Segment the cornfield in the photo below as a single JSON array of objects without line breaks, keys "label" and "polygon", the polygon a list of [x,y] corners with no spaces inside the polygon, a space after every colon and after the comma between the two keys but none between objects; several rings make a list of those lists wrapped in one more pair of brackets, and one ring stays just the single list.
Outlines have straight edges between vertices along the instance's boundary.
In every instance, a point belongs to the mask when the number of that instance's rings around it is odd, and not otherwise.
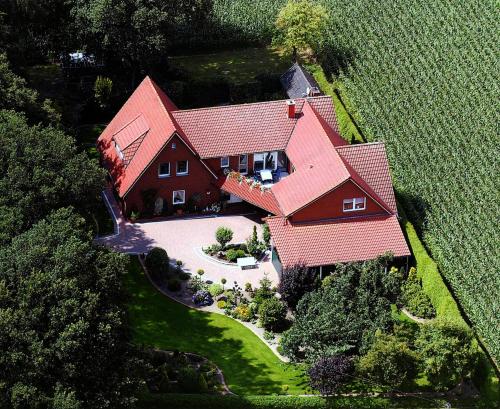
[{"label": "cornfield", "polygon": [[[500,73],[498,39],[500,21],[498,9],[493,1],[471,0],[466,2],[397,0],[321,0],[331,12],[331,26],[327,40],[336,59],[347,61],[340,74],[341,90],[350,102],[355,116],[368,139],[386,141],[396,189],[419,211],[413,213],[414,221],[421,226],[425,241],[476,330],[497,362],[500,357],[500,242],[498,230],[500,211],[498,110]],[[284,0],[255,1],[239,0],[214,0],[214,17],[221,27],[229,27],[243,39],[266,42],[270,38],[275,17]]]}]

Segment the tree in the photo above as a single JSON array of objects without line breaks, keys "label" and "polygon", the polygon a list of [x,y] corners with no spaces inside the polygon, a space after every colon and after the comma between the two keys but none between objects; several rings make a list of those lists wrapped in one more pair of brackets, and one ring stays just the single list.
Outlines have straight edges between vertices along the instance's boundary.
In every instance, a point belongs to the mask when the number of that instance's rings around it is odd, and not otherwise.
[{"label": "tree", "polygon": [[388,291],[383,276],[387,274],[386,269],[390,257],[382,257],[377,259],[360,263],[351,263],[336,266],[335,278],[329,286],[305,294],[298,303],[295,314],[295,320],[291,328],[283,334],[282,343],[284,354],[292,360],[297,361],[304,359],[309,362],[313,362],[322,357],[347,352],[362,352],[370,346],[374,334],[377,329],[388,329],[392,321],[390,305],[392,296]]},{"label": "tree", "polygon": [[417,354],[409,348],[408,344],[395,336],[387,334],[377,331],[374,341],[367,354],[361,357],[357,366],[357,369],[360,374],[374,380],[379,383],[393,387],[398,387],[414,379],[418,372],[419,358]]},{"label": "tree", "polygon": [[279,13],[275,23],[276,29],[275,43],[283,47],[286,52],[292,52],[294,61],[297,59],[297,52],[314,52],[318,50],[327,28],[328,20],[329,16],[326,8],[309,0],[288,0]]},{"label": "tree", "polygon": [[169,257],[167,253],[163,248],[155,247],[148,252],[145,259],[145,265],[148,271],[151,275],[154,280],[158,282],[158,281],[165,280],[169,274],[170,267],[169,262]]},{"label": "tree", "polygon": [[98,76],[95,81],[94,86],[94,91],[95,97],[101,108],[105,108],[108,106],[111,96],[113,85],[113,83],[111,79],[107,77]]},{"label": "tree", "polygon": [[271,236],[269,227],[267,223],[264,223],[263,227],[262,228],[262,239],[266,246],[268,247],[270,246]]},{"label": "tree", "polygon": [[38,93],[34,90],[28,87],[25,79],[17,75],[11,71],[7,57],[5,53],[0,53],[0,109],[12,109],[18,111],[23,111],[31,121],[36,123],[42,121],[49,123],[58,123],[60,119],[60,115],[55,110],[49,100],[40,101]]},{"label": "tree", "polygon": [[266,330],[273,331],[279,331],[284,326],[287,311],[284,303],[275,297],[271,297],[263,301],[258,308],[259,318],[262,325]]},{"label": "tree", "polygon": [[281,279],[278,287],[278,291],[281,295],[282,298],[287,304],[290,309],[295,310],[298,303],[304,294],[314,290],[318,287],[318,280],[313,270],[310,269],[303,264],[296,264],[296,265],[284,268],[283,270]]},{"label": "tree", "polygon": [[221,245],[222,249],[225,249],[226,245],[232,240],[233,236],[233,232],[231,229],[221,226],[219,227],[218,227],[215,234],[217,242]]},{"label": "tree", "polygon": [[67,207],[53,213],[14,239],[0,250],[0,388],[9,408],[31,408],[46,407],[47,402],[53,402],[53,407],[62,408],[83,406],[98,408],[131,407],[139,384],[137,372],[140,362],[130,342],[121,277],[125,274],[126,257],[92,245],[93,234],[85,229],[85,220]]},{"label": "tree", "polygon": [[324,395],[330,395],[336,392],[341,385],[349,380],[354,368],[352,357],[341,354],[340,355],[323,357],[316,361],[310,368],[308,372],[310,380],[311,387],[317,390]]},{"label": "tree", "polygon": [[257,232],[257,228],[254,224],[253,229],[253,231],[252,236],[249,237],[246,242],[248,252],[253,255],[256,255],[260,253],[261,245],[260,240],[259,242]]},{"label": "tree", "polygon": [[104,182],[104,172],[95,161],[89,159],[85,153],[78,153],[73,140],[58,129],[39,125],[29,126],[24,115],[9,111],[0,111],[0,215],[5,216],[0,219],[0,232],[10,232],[2,237],[4,243],[15,234],[19,233],[46,216],[54,209],[67,206],[74,206],[88,216],[96,207]]},{"label": "tree", "polygon": [[478,357],[478,349],[477,344],[470,329],[464,325],[449,321],[437,320],[421,326],[420,332],[415,342],[416,347],[423,359],[423,369],[429,380],[440,389],[446,389],[455,386],[466,378],[470,376],[476,364]]}]

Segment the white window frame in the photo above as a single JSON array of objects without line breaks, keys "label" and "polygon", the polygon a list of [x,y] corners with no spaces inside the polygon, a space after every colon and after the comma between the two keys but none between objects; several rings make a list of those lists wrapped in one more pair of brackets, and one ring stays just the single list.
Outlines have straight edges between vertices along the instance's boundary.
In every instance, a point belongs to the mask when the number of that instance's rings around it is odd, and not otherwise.
[{"label": "white window frame", "polygon": [[[170,177],[171,173],[171,169],[170,162],[163,162],[158,165],[158,177],[161,178],[165,178]],[[169,171],[168,174],[164,174],[160,173],[161,166],[167,164],[168,164]]]},{"label": "white window frame", "polygon": [[115,146],[115,149],[118,155],[123,162],[124,158],[124,155],[116,141],[114,142]]},{"label": "white window frame", "polygon": [[[242,175],[246,175],[248,172],[248,165],[249,155],[247,154],[243,154],[239,155],[239,163],[238,170]],[[242,166],[241,159],[242,157],[246,157],[246,164],[244,164],[245,168],[244,166],[245,171],[243,173],[242,170]]]},{"label": "white window frame", "polygon": [[[229,156],[225,156],[220,158],[220,164],[221,168],[228,168],[230,165],[230,160]],[[225,162],[227,163],[224,163]]]},{"label": "white window frame", "polygon": [[[357,197],[359,198],[355,198],[345,199],[343,201],[343,212],[346,212],[361,211],[366,209],[366,197]],[[352,204],[352,209],[346,209],[346,204]],[[362,203],[362,207],[357,208],[356,206],[361,203]]]},{"label": "white window frame", "polygon": [[[172,192],[172,204],[174,205],[178,205],[185,204],[185,190],[176,190]],[[175,202],[175,196],[177,192],[182,192],[183,200],[182,202]]]},{"label": "white window frame", "polygon": [[[187,160],[182,161],[177,161],[176,164],[176,175],[182,176],[184,175],[188,175],[189,173],[189,162],[190,161]],[[184,172],[179,172],[179,162],[184,162],[184,161],[186,162],[186,171]]]}]

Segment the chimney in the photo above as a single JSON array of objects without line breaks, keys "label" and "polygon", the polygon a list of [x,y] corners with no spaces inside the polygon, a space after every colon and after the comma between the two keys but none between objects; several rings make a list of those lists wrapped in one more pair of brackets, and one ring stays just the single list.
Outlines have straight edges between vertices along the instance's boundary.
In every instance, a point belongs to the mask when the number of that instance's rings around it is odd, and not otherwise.
[{"label": "chimney", "polygon": [[287,100],[288,116],[288,118],[292,118],[291,119],[295,118],[296,114],[295,109],[295,101],[293,100]]}]

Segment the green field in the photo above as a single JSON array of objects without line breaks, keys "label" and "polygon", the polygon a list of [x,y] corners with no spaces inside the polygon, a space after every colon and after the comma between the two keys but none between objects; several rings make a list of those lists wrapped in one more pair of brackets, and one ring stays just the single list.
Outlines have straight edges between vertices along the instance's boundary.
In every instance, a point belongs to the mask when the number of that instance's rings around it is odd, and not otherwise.
[{"label": "green field", "polygon": [[[349,103],[349,112],[354,116],[368,140],[382,140],[386,142],[396,188],[403,194],[411,218],[478,334],[482,337],[491,354],[497,361],[500,357],[499,317],[500,313],[500,259],[497,252],[500,245],[497,224],[500,207],[498,200],[500,181],[498,177],[498,102],[500,95],[497,37],[500,27],[499,10],[495,2],[474,0],[466,2],[396,0],[391,2],[356,0],[320,0],[330,10],[331,18],[329,34],[326,39],[329,46],[321,55],[322,61],[344,61],[343,73],[338,77],[331,78]],[[221,24],[241,32],[241,39],[269,41],[277,11],[284,0],[257,1],[254,7],[249,0],[217,0],[214,18]],[[267,7],[263,17],[264,2]]]},{"label": "green field", "polygon": [[294,366],[282,363],[260,339],[248,329],[233,319],[220,314],[201,312],[184,306],[165,297],[154,288],[145,276],[137,258],[132,258],[126,281],[126,287],[131,297],[129,310],[134,339],[136,343],[168,350],[178,350],[199,354],[209,359],[219,366],[224,374],[226,382],[232,391],[238,394],[265,394],[282,393],[286,389],[289,394],[307,394],[308,386],[301,370]]}]

